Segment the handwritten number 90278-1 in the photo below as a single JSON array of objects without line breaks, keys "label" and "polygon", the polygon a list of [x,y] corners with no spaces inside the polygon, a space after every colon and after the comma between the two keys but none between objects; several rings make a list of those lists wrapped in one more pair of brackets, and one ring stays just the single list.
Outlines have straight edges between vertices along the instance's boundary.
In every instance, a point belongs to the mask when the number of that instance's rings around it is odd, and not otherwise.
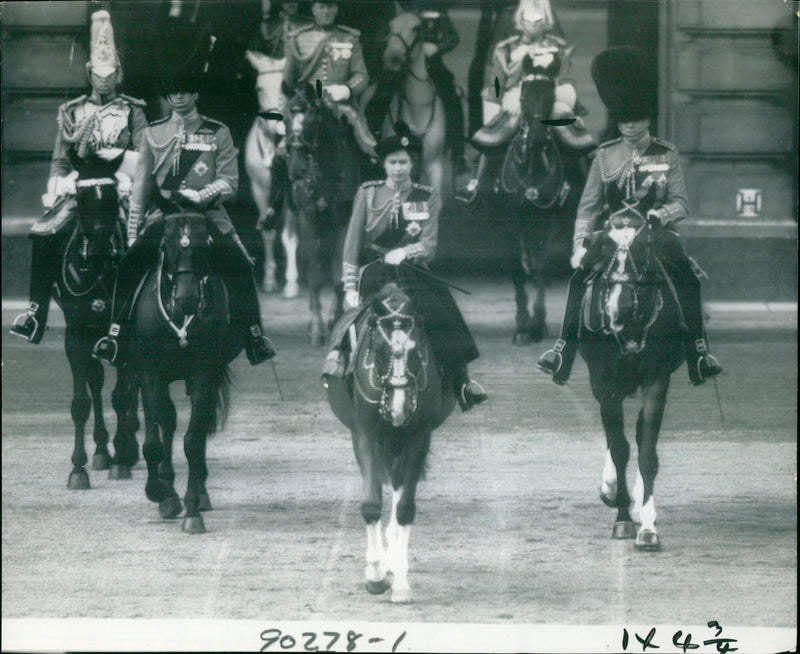
[{"label": "handwritten number 90278-1", "polygon": [[[302,647],[303,651],[312,652],[319,652],[321,647],[315,644],[319,636],[325,651],[332,651],[343,635],[339,632],[330,632],[326,631],[320,635],[315,632],[302,632]],[[261,632],[260,637],[263,642],[260,652],[265,652],[275,645],[284,650],[292,650],[298,645],[297,640],[289,633],[284,634],[280,629],[272,628]],[[350,629],[346,635],[347,642],[346,651],[351,652],[355,651],[358,645],[358,641],[365,636]],[[395,640],[392,651],[396,651],[398,644],[407,636],[405,631]],[[381,642],[384,638],[377,637],[368,639],[370,644]]]}]

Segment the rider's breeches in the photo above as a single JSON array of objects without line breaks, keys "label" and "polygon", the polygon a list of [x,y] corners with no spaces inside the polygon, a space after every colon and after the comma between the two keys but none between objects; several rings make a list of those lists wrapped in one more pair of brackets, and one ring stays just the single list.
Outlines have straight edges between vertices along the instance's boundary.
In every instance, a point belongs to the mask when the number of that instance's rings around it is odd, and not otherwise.
[{"label": "rider's breeches", "polygon": [[229,299],[232,322],[246,329],[253,325],[262,326],[255,280],[251,265],[245,258],[241,250],[232,237],[231,233],[218,237],[215,242],[214,265],[224,280],[229,289]]},{"label": "rider's breeches", "polygon": [[31,270],[29,292],[29,300],[39,305],[39,322],[46,322],[53,286],[56,283],[59,269],[58,242],[56,235],[31,235],[32,247]]},{"label": "rider's breeches", "polygon": [[655,252],[662,263],[674,286],[688,330],[688,335],[692,342],[705,337],[703,319],[700,283],[690,259],[685,253],[678,237],[675,233],[668,230],[654,229],[652,233]]}]

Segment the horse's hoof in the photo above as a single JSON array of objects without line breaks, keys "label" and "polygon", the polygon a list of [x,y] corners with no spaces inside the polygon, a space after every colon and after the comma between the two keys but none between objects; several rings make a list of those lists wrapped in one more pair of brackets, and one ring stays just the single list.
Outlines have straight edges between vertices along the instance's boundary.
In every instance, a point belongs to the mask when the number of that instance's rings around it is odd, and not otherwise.
[{"label": "horse's hoof", "polygon": [[526,346],[530,344],[530,338],[528,333],[522,332],[515,332],[512,338],[512,344],[519,346]]},{"label": "horse's hoof", "polygon": [[656,551],[660,549],[660,542],[658,534],[654,531],[644,528],[639,530],[634,545],[634,549],[642,551]]},{"label": "horse's hoof", "polygon": [[92,470],[98,471],[107,470],[111,467],[111,459],[110,455],[106,452],[98,452],[94,454],[92,461]]},{"label": "horse's hoof", "polygon": [[208,493],[198,493],[198,499],[199,511],[204,512],[213,510]]},{"label": "horse's hoof", "polygon": [[272,282],[268,282],[270,283],[265,282],[262,284],[262,288],[263,292],[268,293],[274,293],[277,289],[277,285],[274,281]]},{"label": "horse's hoof", "polygon": [[384,579],[377,581],[365,580],[365,587],[368,593],[375,595],[379,595],[384,593],[391,588],[391,585],[386,577]]},{"label": "horse's hoof", "polygon": [[544,326],[539,326],[535,327],[532,327],[529,331],[530,342],[538,343],[542,341],[545,334],[545,330]]},{"label": "horse's hoof", "polygon": [[116,464],[112,464],[110,468],[108,478],[111,480],[128,480],[132,478],[132,475],[129,467],[125,465]]},{"label": "horse's hoof", "polygon": [[203,520],[201,516],[194,517],[185,517],[183,522],[182,529],[183,532],[189,534],[201,534],[206,532]]},{"label": "horse's hoof", "polygon": [[282,294],[284,298],[288,299],[292,299],[297,297],[299,293],[299,286],[295,283],[289,283],[287,282],[285,286]]},{"label": "horse's hoof", "polygon": [[145,489],[146,496],[151,502],[159,503],[171,497],[177,495],[170,484],[158,479],[148,479]]},{"label": "horse's hoof", "polygon": [[[600,487],[599,494],[600,498],[603,503],[607,506],[611,508],[617,508],[616,503],[616,490],[614,487],[614,497],[612,500],[604,491],[604,486],[606,486],[605,483]],[[611,486],[608,486],[609,490],[613,490]]]},{"label": "horse's hoof", "polygon": [[79,470],[75,470],[69,474],[67,489],[69,490],[86,490],[91,488],[88,474],[85,470],[81,469]]},{"label": "horse's hoof", "polygon": [[618,521],[614,523],[612,534],[612,539],[620,540],[625,539],[632,539],[637,537],[635,524],[631,521]]},{"label": "horse's hoof", "polygon": [[164,500],[159,503],[159,514],[162,519],[173,519],[179,516],[183,509],[183,505],[180,499],[177,495],[173,495],[173,496]]},{"label": "horse's hoof", "polygon": [[411,591],[409,587],[404,589],[393,589],[391,595],[391,602],[395,604],[406,604],[411,602]]}]

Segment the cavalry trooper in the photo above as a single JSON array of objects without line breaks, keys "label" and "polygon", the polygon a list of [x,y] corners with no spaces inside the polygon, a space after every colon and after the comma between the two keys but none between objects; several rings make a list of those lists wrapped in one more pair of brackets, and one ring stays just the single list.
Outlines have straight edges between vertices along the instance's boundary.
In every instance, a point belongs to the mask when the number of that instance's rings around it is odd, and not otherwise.
[{"label": "cavalry trooper", "polygon": [[116,92],[116,87],[122,80],[122,71],[115,47],[113,30],[108,10],[97,10],[91,16],[90,58],[85,66],[92,89],[90,95],[83,95],[59,107],[57,119],[58,129],[52,157],[46,195],[42,196],[45,212],[42,220],[31,228],[32,255],[28,311],[16,318],[10,332],[28,339],[30,343],[39,344],[45,331],[53,286],[58,276],[58,234],[74,223],[76,171],[73,163],[87,162],[94,158],[109,161],[119,158],[121,163],[115,174],[120,198],[127,198],[131,190],[131,181],[137,158],[137,152],[146,124],[143,101]]},{"label": "cavalry trooper", "polygon": [[[343,278],[346,304],[353,309],[380,290],[382,282],[394,268],[411,300],[414,311],[424,320],[425,330],[435,355],[452,383],[452,388],[463,412],[487,401],[487,395],[478,383],[470,380],[467,364],[479,356],[478,350],[460,311],[447,287],[429,273],[427,265],[434,257],[437,248],[439,216],[442,204],[438,193],[432,188],[412,182],[411,173],[422,157],[422,143],[420,139],[401,127],[401,133],[385,139],[375,148],[386,173],[386,179],[363,183],[356,194],[343,252]],[[323,375],[343,376],[345,369],[341,339],[332,338],[332,348],[323,367]],[[348,311],[334,330],[340,334],[355,318],[357,312]]]},{"label": "cavalry trooper", "polygon": [[[172,110],[169,116],[148,126],[145,131],[135,175],[130,207],[128,238],[132,246],[120,265],[115,296],[113,319],[108,335],[97,342],[93,354],[96,358],[119,365],[120,342],[124,340],[124,327],[128,321],[134,292],[142,277],[156,261],[165,214],[179,209],[199,211],[205,214],[218,233],[214,239],[217,256],[215,263],[231,291],[231,320],[246,330],[246,354],[253,366],[274,357],[275,349],[263,333],[251,259],[238,236],[222,203],[236,192],[238,184],[237,152],[227,126],[197,113],[196,104],[202,83],[205,63],[212,41],[206,33],[198,34],[192,23],[168,22],[164,33],[170,45],[171,58],[162,63],[159,73],[160,90]],[[140,236],[138,232],[143,219],[147,222]]]},{"label": "cavalry trooper", "polygon": [[358,146],[366,155],[374,156],[375,139],[370,132],[365,118],[357,103],[358,96],[367,88],[369,78],[360,43],[358,30],[336,24],[336,18],[341,0],[316,1],[311,5],[313,23],[289,32],[283,78],[283,92],[288,101],[306,84],[321,88],[322,99],[338,118],[343,116],[351,127]]},{"label": "cavalry trooper", "polygon": [[481,152],[474,177],[454,195],[457,200],[469,204],[473,202],[486,179],[491,177],[487,172],[487,155],[495,160],[504,152],[503,146],[507,145],[517,132],[520,122],[521,108],[520,103],[523,78],[535,69],[548,70],[557,65],[556,75],[555,100],[552,112],[552,118],[574,117],[577,99],[574,82],[570,75],[570,55],[573,48],[568,45],[556,24],[549,0],[522,0],[513,17],[518,33],[498,43],[493,53],[491,83],[483,92],[484,126],[473,135],[471,142]]},{"label": "cavalry trooper", "polygon": [[572,266],[577,269],[569,284],[567,305],[560,338],[552,349],[542,355],[537,364],[540,370],[553,376],[553,381],[561,385],[567,382],[576,355],[582,293],[587,272],[581,266],[593,233],[618,212],[632,212],[650,222],[655,250],[673,284],[687,328],[685,350],[691,384],[699,385],[723,372],[719,362],[709,353],[704,328],[700,293],[699,268],[684,252],[674,228],[676,224],[688,216],[688,202],[684,176],[675,145],[650,135],[648,117],[652,106],[654,83],[645,66],[641,53],[630,46],[607,49],[594,59],[591,71],[601,99],[622,136],[601,145],[591,166],[577,212],[574,234]]}]

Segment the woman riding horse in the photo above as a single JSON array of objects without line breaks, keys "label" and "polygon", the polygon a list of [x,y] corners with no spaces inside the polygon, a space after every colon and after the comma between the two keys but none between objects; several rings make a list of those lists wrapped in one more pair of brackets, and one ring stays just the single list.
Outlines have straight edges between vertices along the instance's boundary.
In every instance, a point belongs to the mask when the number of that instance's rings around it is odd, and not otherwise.
[{"label": "woman riding horse", "polygon": [[146,124],[143,101],[116,93],[116,88],[122,78],[122,70],[114,45],[113,29],[108,11],[98,10],[92,14],[90,58],[86,65],[92,91],[60,106],[58,112],[58,131],[52,157],[47,193],[42,197],[46,210],[43,220],[33,226],[30,236],[32,240],[32,259],[28,310],[15,319],[10,333],[27,338],[32,344],[38,344],[44,335],[52,292],[58,273],[57,236],[74,223],[75,211],[75,183],[78,173],[71,159],[81,162],[95,156],[108,162],[119,159],[120,163],[115,174],[119,195],[129,194],[141,140]]},{"label": "woman riding horse", "polygon": [[688,202],[683,172],[675,146],[650,135],[648,117],[652,107],[653,85],[639,50],[626,46],[607,50],[595,58],[591,71],[600,96],[623,137],[601,145],[592,164],[578,209],[573,244],[572,266],[577,269],[570,282],[566,309],[560,338],[552,349],[544,353],[537,363],[540,370],[551,375],[555,383],[562,385],[568,380],[577,349],[580,306],[583,293],[583,282],[588,272],[582,265],[594,231],[607,221],[630,212],[654,224],[653,236],[656,253],[668,276],[685,323],[685,353],[691,383],[696,386],[722,373],[722,369],[716,358],[709,354],[704,327],[697,266],[684,252],[674,228],[675,224],[687,217]]},{"label": "woman riding horse", "polygon": [[[172,110],[170,116],[149,126],[146,131],[135,176],[127,238],[133,245],[121,264],[115,294],[113,321],[108,335],[96,343],[94,356],[110,363],[116,363],[122,326],[128,324],[132,298],[137,287],[155,259],[163,231],[164,215],[184,207],[205,214],[218,232],[213,236],[221,259],[217,264],[231,292],[232,321],[246,331],[246,353],[253,366],[275,356],[274,347],[263,333],[251,259],[238,236],[221,202],[235,193],[238,183],[237,153],[227,126],[197,114],[196,104],[211,40],[207,35],[199,38],[192,25],[175,23],[171,30],[173,59],[164,63],[160,75],[161,90]],[[142,234],[138,235],[140,220],[145,217],[147,222]]]},{"label": "woman riding horse", "polygon": [[[413,165],[421,159],[422,142],[410,133],[391,136],[379,144],[377,150],[387,175],[387,179],[363,183],[356,195],[346,238],[343,257],[345,300],[350,307],[359,307],[363,298],[368,298],[381,289],[386,276],[397,275],[412,300],[412,313],[422,317],[434,354],[449,380],[463,412],[487,401],[487,395],[480,386],[469,378],[467,364],[479,356],[476,345],[449,290],[429,272],[426,264],[433,259],[436,250],[441,199],[432,188],[411,182]],[[344,368],[339,365],[339,342],[334,342],[322,373],[342,376]],[[353,321],[353,312],[348,312],[342,319]]]}]

